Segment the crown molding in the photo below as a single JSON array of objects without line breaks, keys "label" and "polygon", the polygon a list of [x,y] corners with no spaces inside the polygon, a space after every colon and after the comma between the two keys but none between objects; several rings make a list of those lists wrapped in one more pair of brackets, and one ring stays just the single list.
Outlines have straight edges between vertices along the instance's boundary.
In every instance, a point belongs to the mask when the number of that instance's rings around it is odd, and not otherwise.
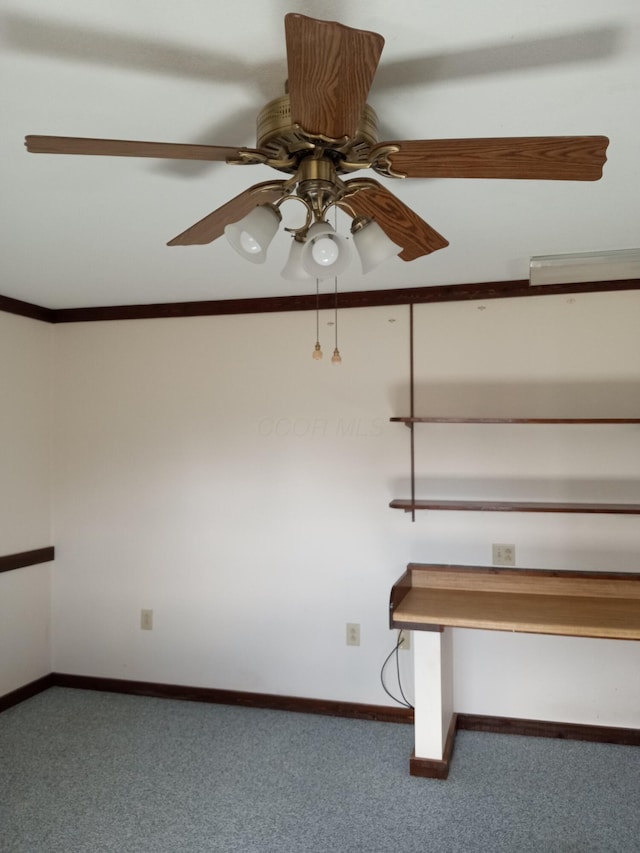
[{"label": "crown molding", "polygon": [[0,294],[0,311],[30,318],[46,322],[53,323],[53,310],[36,305],[28,302],[5,296]]},{"label": "crown molding", "polygon": [[[59,323],[92,322],[137,319],[150,319],[302,311],[334,308],[336,301],[335,293],[288,296],[239,299],[52,309],[0,295],[0,310],[55,324]],[[338,294],[338,305],[340,309],[495,299],[582,293],[640,290],[640,278],[619,280],[532,286],[527,278],[518,280],[342,292]]]}]

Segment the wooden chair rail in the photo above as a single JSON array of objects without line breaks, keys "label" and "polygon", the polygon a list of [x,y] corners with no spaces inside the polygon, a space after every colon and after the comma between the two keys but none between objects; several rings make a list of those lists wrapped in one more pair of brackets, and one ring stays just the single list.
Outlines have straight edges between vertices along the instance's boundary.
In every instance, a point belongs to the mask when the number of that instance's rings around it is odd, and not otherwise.
[{"label": "wooden chair rail", "polygon": [[0,556],[0,573],[14,570],[42,563],[53,561],[55,557],[55,550],[53,546],[46,547],[29,551]]}]

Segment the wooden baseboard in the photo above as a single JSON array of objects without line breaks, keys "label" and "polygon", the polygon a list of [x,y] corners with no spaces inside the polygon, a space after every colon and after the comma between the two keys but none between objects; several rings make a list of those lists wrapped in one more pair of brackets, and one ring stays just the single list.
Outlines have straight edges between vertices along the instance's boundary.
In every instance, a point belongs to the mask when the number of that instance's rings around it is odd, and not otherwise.
[{"label": "wooden baseboard", "polygon": [[410,758],[410,775],[444,780],[448,777],[457,731],[464,730],[503,734],[585,741],[630,746],[640,746],[640,729],[579,724],[459,713],[453,715],[445,743],[443,760],[416,757],[415,751]]},{"label": "wooden baseboard", "polygon": [[[411,709],[355,703],[248,692],[76,675],[52,672],[0,697],[0,712],[20,703],[53,686],[57,686],[154,697],[240,706],[398,723],[411,724],[415,718]],[[640,746],[640,729],[620,727],[613,727],[457,713],[453,715],[446,739],[443,760],[419,758],[412,754],[410,765],[411,775],[442,779],[447,778],[455,744],[456,731],[461,730],[578,740],[630,746]]]},{"label": "wooden baseboard", "polygon": [[59,673],[52,673],[53,684],[59,686],[145,696],[278,710],[399,723],[413,723],[413,711],[409,709],[347,702],[218,689],[166,684],[120,679],[92,677]]},{"label": "wooden baseboard", "polygon": [[0,713],[48,689],[54,685],[53,673],[48,674],[35,680],[0,697]]},{"label": "wooden baseboard", "polygon": [[448,776],[455,743],[455,737],[457,729],[457,714],[453,714],[450,723],[446,737],[442,760],[421,758],[415,756],[415,750],[410,759],[410,775],[426,778],[432,778],[442,780],[446,780]]},{"label": "wooden baseboard", "polygon": [[545,721],[459,713],[457,717],[457,729],[483,732],[586,741],[621,745],[640,746],[640,729]]}]

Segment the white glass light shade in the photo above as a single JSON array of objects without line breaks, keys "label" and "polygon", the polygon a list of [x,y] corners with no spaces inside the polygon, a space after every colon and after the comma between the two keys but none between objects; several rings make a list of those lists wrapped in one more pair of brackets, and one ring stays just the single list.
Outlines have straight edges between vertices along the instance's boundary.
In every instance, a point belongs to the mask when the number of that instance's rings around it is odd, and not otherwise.
[{"label": "white glass light shade", "polygon": [[371,221],[353,232],[353,240],[361,262],[363,274],[367,273],[389,258],[398,254],[403,249],[392,241],[375,221]]},{"label": "white glass light shade", "polygon": [[292,243],[287,261],[281,273],[282,277],[291,281],[305,281],[313,278],[305,269],[303,265],[303,255],[305,247],[305,243],[294,238]]},{"label": "white glass light shade", "polygon": [[341,235],[337,234],[329,223],[324,221],[314,223],[308,231],[302,254],[303,267],[311,277],[322,279],[336,276],[342,273],[346,268],[350,259],[349,249],[345,239]]},{"label": "white glass light shade", "polygon": [[258,205],[240,221],[227,225],[224,230],[225,235],[232,246],[242,257],[254,263],[264,263],[268,246],[277,232],[281,217],[279,211],[271,205]]}]

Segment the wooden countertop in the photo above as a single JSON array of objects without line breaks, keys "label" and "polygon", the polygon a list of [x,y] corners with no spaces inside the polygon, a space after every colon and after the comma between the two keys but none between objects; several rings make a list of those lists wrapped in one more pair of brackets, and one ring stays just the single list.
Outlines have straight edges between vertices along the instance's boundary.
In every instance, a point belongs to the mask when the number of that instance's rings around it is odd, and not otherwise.
[{"label": "wooden countertop", "polygon": [[640,573],[565,572],[528,569],[501,569],[481,567],[410,564],[391,590],[390,619],[392,627],[422,630],[440,630],[446,626],[560,635],[640,640]]}]

